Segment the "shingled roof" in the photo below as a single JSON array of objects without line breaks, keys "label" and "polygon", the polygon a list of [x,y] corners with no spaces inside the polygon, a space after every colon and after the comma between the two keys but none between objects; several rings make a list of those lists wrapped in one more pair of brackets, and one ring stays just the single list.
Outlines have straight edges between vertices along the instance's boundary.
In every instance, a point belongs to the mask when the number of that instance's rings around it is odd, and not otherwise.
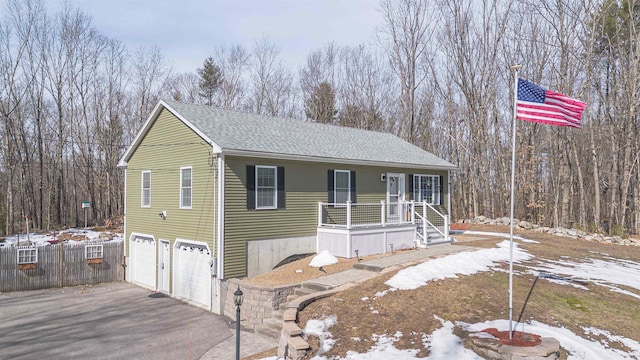
[{"label": "shingled roof", "polygon": [[265,116],[214,108],[209,106],[189,104],[173,101],[161,100],[134,142],[124,155],[119,164],[124,167],[134,149],[151,126],[163,108],[167,109],[220,151],[226,154],[275,158],[293,158],[302,160],[386,165],[391,166],[425,167],[437,169],[455,169],[454,165],[391,134],[279,117]]}]

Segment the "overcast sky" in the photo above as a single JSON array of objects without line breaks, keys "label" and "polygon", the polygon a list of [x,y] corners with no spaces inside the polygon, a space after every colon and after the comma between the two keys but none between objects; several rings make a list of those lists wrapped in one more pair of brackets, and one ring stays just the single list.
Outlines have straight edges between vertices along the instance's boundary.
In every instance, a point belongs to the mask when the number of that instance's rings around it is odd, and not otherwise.
[{"label": "overcast sky", "polygon": [[[190,72],[201,66],[204,59],[213,54],[213,50],[220,45],[228,46],[240,44],[248,50],[252,49],[255,40],[265,37],[277,45],[286,64],[295,70],[304,64],[307,55],[312,51],[323,47],[332,42],[339,46],[375,43],[377,27],[382,26],[382,19],[379,13],[377,0],[156,0],[67,0],[74,7],[80,8],[85,13],[91,16],[94,24],[103,35],[123,41],[132,52],[143,46],[147,47],[158,46],[176,72]],[[52,16],[62,5],[64,0],[45,0]]]}]

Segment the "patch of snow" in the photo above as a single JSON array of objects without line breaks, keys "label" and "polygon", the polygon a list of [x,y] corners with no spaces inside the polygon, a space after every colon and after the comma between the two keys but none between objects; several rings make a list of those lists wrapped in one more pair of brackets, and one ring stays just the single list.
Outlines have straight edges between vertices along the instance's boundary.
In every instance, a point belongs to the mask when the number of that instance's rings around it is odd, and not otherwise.
[{"label": "patch of snow", "polygon": [[[19,240],[21,246],[23,245],[27,245],[27,240],[31,245],[42,246],[49,245],[54,242],[59,242],[58,238],[62,235],[67,234],[74,236],[83,237],[88,241],[100,240],[102,235],[107,235],[111,238],[111,242],[125,239],[122,233],[107,232],[109,231],[100,232],[89,229],[83,229],[71,228],[58,231],[48,231],[41,233],[34,233],[14,235],[5,237],[5,241],[0,246],[12,246],[17,245]],[[75,240],[69,240],[69,242],[74,241],[79,242]]]},{"label": "patch of snow", "polygon": [[314,335],[318,337],[320,341],[320,346],[317,355],[313,359],[323,359],[323,357],[318,357],[332,348],[335,343],[335,339],[332,339],[332,334],[328,330],[329,328],[337,323],[337,319],[335,315],[319,320],[313,319],[308,321],[303,331],[307,335]]},{"label": "patch of snow", "polygon": [[403,333],[397,332],[394,336],[380,335],[373,335],[372,338],[377,343],[368,352],[363,354],[352,351],[348,351],[346,355],[343,359],[346,360],[387,360],[391,359],[395,360],[410,359],[415,359],[419,350],[415,349],[408,349],[398,350],[393,344],[401,338]]},{"label": "patch of snow", "polygon": [[338,259],[334,256],[327,250],[324,250],[315,256],[314,256],[309,265],[310,266],[314,267],[318,267],[325,266],[337,263]]},{"label": "patch of snow", "polygon": [[[460,275],[471,275],[479,272],[492,270],[498,262],[510,261],[510,244],[507,240],[497,244],[498,248],[486,249],[470,252],[463,252],[427,261],[418,265],[403,269],[385,283],[392,288],[403,290],[411,290],[425,285],[430,281],[448,278],[456,278]],[[532,255],[520,249],[515,242],[513,245],[513,261],[517,262],[530,259]]]},{"label": "patch of snow", "polygon": [[363,297],[359,300],[364,301],[365,301],[369,299],[369,298],[370,297],[367,296]]},{"label": "patch of snow", "polygon": [[453,333],[454,325],[449,321],[445,321],[438,318],[442,322],[442,327],[436,330],[430,335],[425,335],[423,338],[423,344],[429,351],[429,356],[425,359],[436,360],[446,360],[450,359],[465,360],[481,360],[483,359],[472,351],[464,347],[462,339]]},{"label": "patch of snow", "polygon": [[[585,282],[589,282],[601,286],[609,287],[613,291],[640,298],[640,295],[617,287],[612,284],[627,286],[634,289],[640,290],[640,263],[628,260],[621,260],[613,258],[603,259],[587,259],[583,262],[574,262],[566,260],[557,261],[540,259],[537,266],[531,266],[527,268],[542,272],[556,274]],[[558,282],[562,284],[570,284],[573,282]]]},{"label": "patch of snow", "polygon": [[[587,335],[602,336],[607,338],[610,342],[614,342],[619,343],[625,346],[630,349],[635,349],[631,352],[637,357],[635,358],[640,359],[640,343],[634,340],[612,334],[608,331],[596,328],[591,327],[583,328],[583,329]],[[608,343],[604,342],[603,341],[602,345],[608,346]]]}]

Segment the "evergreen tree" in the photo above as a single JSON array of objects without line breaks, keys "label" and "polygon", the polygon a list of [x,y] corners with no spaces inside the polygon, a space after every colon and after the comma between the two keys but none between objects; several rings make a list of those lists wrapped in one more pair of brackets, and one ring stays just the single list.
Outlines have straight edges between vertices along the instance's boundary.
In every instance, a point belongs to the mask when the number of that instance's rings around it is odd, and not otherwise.
[{"label": "evergreen tree", "polygon": [[198,68],[197,72],[200,77],[198,85],[200,89],[199,96],[205,99],[205,104],[209,106],[213,106],[213,100],[215,92],[222,84],[223,80],[223,76],[219,66],[216,65],[214,60],[212,57],[208,57],[204,62],[202,68]]},{"label": "evergreen tree", "polygon": [[333,123],[337,112],[336,107],[335,92],[330,84],[326,82],[322,82],[314,88],[310,97],[305,102],[305,112],[307,117],[321,123]]}]

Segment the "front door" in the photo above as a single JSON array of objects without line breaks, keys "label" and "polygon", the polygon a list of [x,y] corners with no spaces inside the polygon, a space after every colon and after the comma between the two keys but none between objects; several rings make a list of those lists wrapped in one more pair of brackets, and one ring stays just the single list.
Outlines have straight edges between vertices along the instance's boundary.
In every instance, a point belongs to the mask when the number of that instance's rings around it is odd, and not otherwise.
[{"label": "front door", "polygon": [[169,293],[170,259],[170,243],[167,241],[161,241],[158,264],[159,268],[158,275],[158,289],[160,292]]},{"label": "front door", "polygon": [[404,201],[405,182],[404,178],[404,174],[388,173],[387,176],[387,222],[393,223],[394,222],[400,222],[402,213],[400,205],[400,202]]}]

